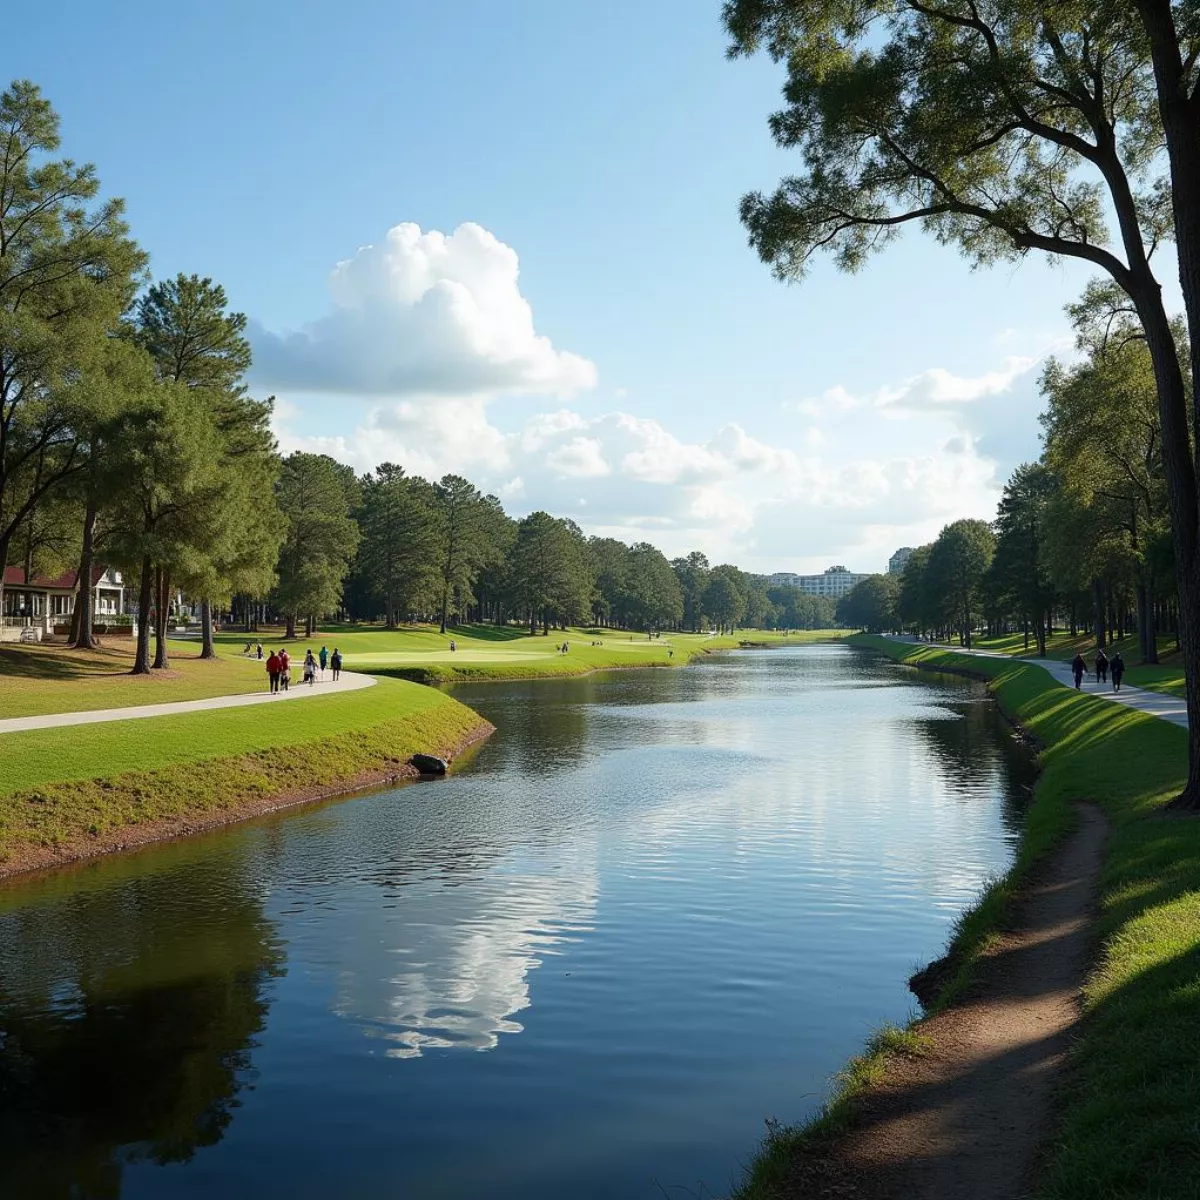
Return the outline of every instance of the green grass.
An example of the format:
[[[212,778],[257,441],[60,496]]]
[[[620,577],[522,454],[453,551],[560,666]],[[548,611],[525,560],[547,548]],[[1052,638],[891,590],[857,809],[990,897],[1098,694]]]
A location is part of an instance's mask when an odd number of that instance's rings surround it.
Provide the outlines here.
[[[365,772],[402,764],[417,750],[443,755],[481,726],[477,715],[445,694],[400,681],[381,680],[370,689],[272,705],[2,735],[3,766],[0,770],[0,860],[30,845],[57,846],[148,821],[190,817],[239,806],[254,799],[353,780]]]
[[[1162,806],[1182,788],[1186,775],[1186,731],[1172,724],[1060,686],[1034,664],[967,657],[950,651],[861,636],[854,641],[910,664],[964,670],[987,677],[1002,707],[1040,742],[1042,767],[1015,865],[960,922],[949,951],[960,972],[947,991],[951,997],[969,976],[972,961],[1002,924],[1012,898],[1032,866],[1073,825],[1075,800],[1089,800],[1102,807],[1110,823],[1095,920],[1100,956],[1084,990],[1084,1017],[1061,1098],[1060,1126],[1048,1144],[1037,1191],[1044,1200],[1108,1200],[1152,1197],[1175,1200],[1200,1194],[1200,818],[1165,816]],[[740,1200],[764,1200],[776,1196],[786,1161],[854,1120],[854,1098],[895,1051],[889,1036],[868,1050],[865,1074],[855,1069],[817,1120],[804,1127],[773,1130],[738,1195]]]
[[[456,627],[444,635],[429,626],[395,628],[340,626],[306,639],[296,639],[300,655],[306,647],[340,649],[347,669],[429,683],[570,676],[612,668],[682,666],[700,653],[736,647],[746,641],[768,645],[797,644],[843,636],[839,631],[809,631],[785,635],[771,632],[743,631],[731,636],[711,637],[701,634],[666,633],[651,640],[645,634],[576,628],[535,636],[519,628],[477,625]],[[222,654],[241,654],[246,636],[230,632],[218,638]],[[565,641],[570,649],[564,656],[556,649]],[[265,646],[277,644],[265,633],[261,639]]]
[[[1155,665],[1140,665],[1140,648],[1135,635],[1115,641],[1105,652],[1110,656],[1119,649],[1127,664],[1126,681],[1131,685],[1180,697],[1184,695],[1183,671],[1173,636],[1157,638],[1160,663]],[[1053,634],[1047,641],[1047,657],[1068,661],[1078,653],[1083,653],[1090,666],[1095,654],[1095,639],[1092,633],[1082,633],[1072,637],[1067,631]],[[998,638],[977,640],[974,648],[1015,655],[1036,655],[1036,644],[1031,638],[1031,648],[1027,653],[1023,634],[1011,634]]]
[[[386,679],[369,688],[257,706],[197,712],[162,717],[23,731],[1,735],[0,795],[53,782],[68,782],[274,748],[283,748],[429,711],[448,698],[433,690]]]
[[[201,699],[266,689],[266,676],[262,664],[223,655],[214,660],[201,661],[197,642],[171,642],[170,670],[132,677],[133,647],[129,639],[108,638],[100,651],[76,651],[60,644],[0,644],[0,719],[65,712]]]

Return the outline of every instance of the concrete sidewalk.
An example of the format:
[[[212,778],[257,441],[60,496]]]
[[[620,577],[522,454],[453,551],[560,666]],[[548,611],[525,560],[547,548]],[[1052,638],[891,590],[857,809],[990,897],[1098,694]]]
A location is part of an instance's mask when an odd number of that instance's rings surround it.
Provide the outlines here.
[[[343,670],[337,683],[330,678],[312,685],[294,684],[288,691],[272,694],[268,691],[217,697],[207,699],[97,710],[40,715],[0,720],[0,734],[32,730],[164,716],[269,703],[274,704],[298,700],[308,697],[353,691],[372,686],[376,683],[375,677]]]
[[[1183,698],[1123,684],[1119,693],[1113,691],[1111,683],[1099,684],[1094,674],[1085,675],[1080,690],[1160,718],[1185,728],[1188,726],[1186,703]],[[920,642],[909,635],[892,639],[918,645],[926,645],[960,654],[1024,662],[1041,667],[1058,682],[1068,687],[1074,688],[1074,679],[1069,662],[1048,658],[1044,659],[1027,656],[1014,656],[986,650],[966,650],[958,646]],[[1089,656],[1085,654],[1090,669],[1094,667],[1095,651]]]

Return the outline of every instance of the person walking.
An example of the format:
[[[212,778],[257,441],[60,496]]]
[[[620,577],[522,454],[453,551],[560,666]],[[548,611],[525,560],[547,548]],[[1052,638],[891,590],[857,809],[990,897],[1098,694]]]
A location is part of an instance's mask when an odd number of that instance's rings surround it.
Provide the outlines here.
[[[266,671],[268,675],[270,693],[274,694],[279,691],[281,668],[279,657],[273,651],[266,661]]]
[[[1122,684],[1122,680],[1125,670],[1125,665],[1121,653],[1118,651],[1113,657],[1109,665],[1112,683],[1113,692],[1120,692]]]
[[[316,678],[316,660],[310,648],[306,650],[303,671],[303,681],[310,686],[314,685]]]
[[[327,648],[323,645],[319,652],[319,661],[321,676],[323,681],[324,672],[327,666],[328,658],[328,653]]]
[[[339,681],[342,665],[342,657],[338,648],[335,647],[330,660],[333,682]]]
[[[1099,649],[1095,665],[1097,681],[1099,683],[1107,682],[1107,677],[1109,669],[1110,663],[1103,649]]]
[[[280,687],[282,691],[288,691],[290,686],[290,656],[285,648],[280,650],[279,654],[280,670]]]
[[[263,652],[263,647],[260,641],[256,647],[256,651],[258,660],[262,660],[264,655]]]
[[[1077,653],[1072,663],[1072,671],[1074,679],[1074,685],[1076,690],[1080,690],[1083,677],[1087,670],[1086,662],[1081,653]]]

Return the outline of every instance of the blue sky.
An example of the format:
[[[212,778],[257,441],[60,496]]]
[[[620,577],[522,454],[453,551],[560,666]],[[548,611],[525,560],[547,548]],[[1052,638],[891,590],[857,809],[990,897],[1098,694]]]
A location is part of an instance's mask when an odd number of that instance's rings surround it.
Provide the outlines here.
[[[748,248],[736,211],[743,191],[771,187],[790,164],[766,132],[782,78],[769,60],[727,62],[717,0],[611,0],[602,6],[541,0],[319,4],[262,0],[184,6],[129,0],[108,7],[74,1],[23,8],[4,59],[8,75],[36,80],[61,114],[66,152],[96,163],[107,191],[126,197],[131,223],[160,277],[184,270],[213,276],[254,322],[257,391],[277,394],[281,446],[325,449],[364,471],[386,457],[422,474],[458,470],[500,494],[514,514],[545,506],[593,530],[657,543],[672,554],[694,547],[752,569],[882,568],[894,546],[928,540],[947,519],[991,515],[998,486],[1017,462],[1038,453],[1036,379],[1042,357],[1067,343],[1062,305],[1078,293],[1087,271],[1036,260],[974,274],[958,256],[913,232],[850,278],[823,262],[801,286],[779,285]]]

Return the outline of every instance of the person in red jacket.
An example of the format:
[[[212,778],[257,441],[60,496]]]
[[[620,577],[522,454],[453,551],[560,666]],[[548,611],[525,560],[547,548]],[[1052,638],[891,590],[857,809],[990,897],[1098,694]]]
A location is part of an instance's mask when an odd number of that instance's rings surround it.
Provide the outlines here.
[[[290,687],[290,657],[285,647],[279,651],[280,673],[279,681],[281,690],[288,691]]]
[[[266,661],[266,670],[268,675],[270,692],[276,694],[279,690],[279,685],[282,668],[280,657],[272,650]]]

